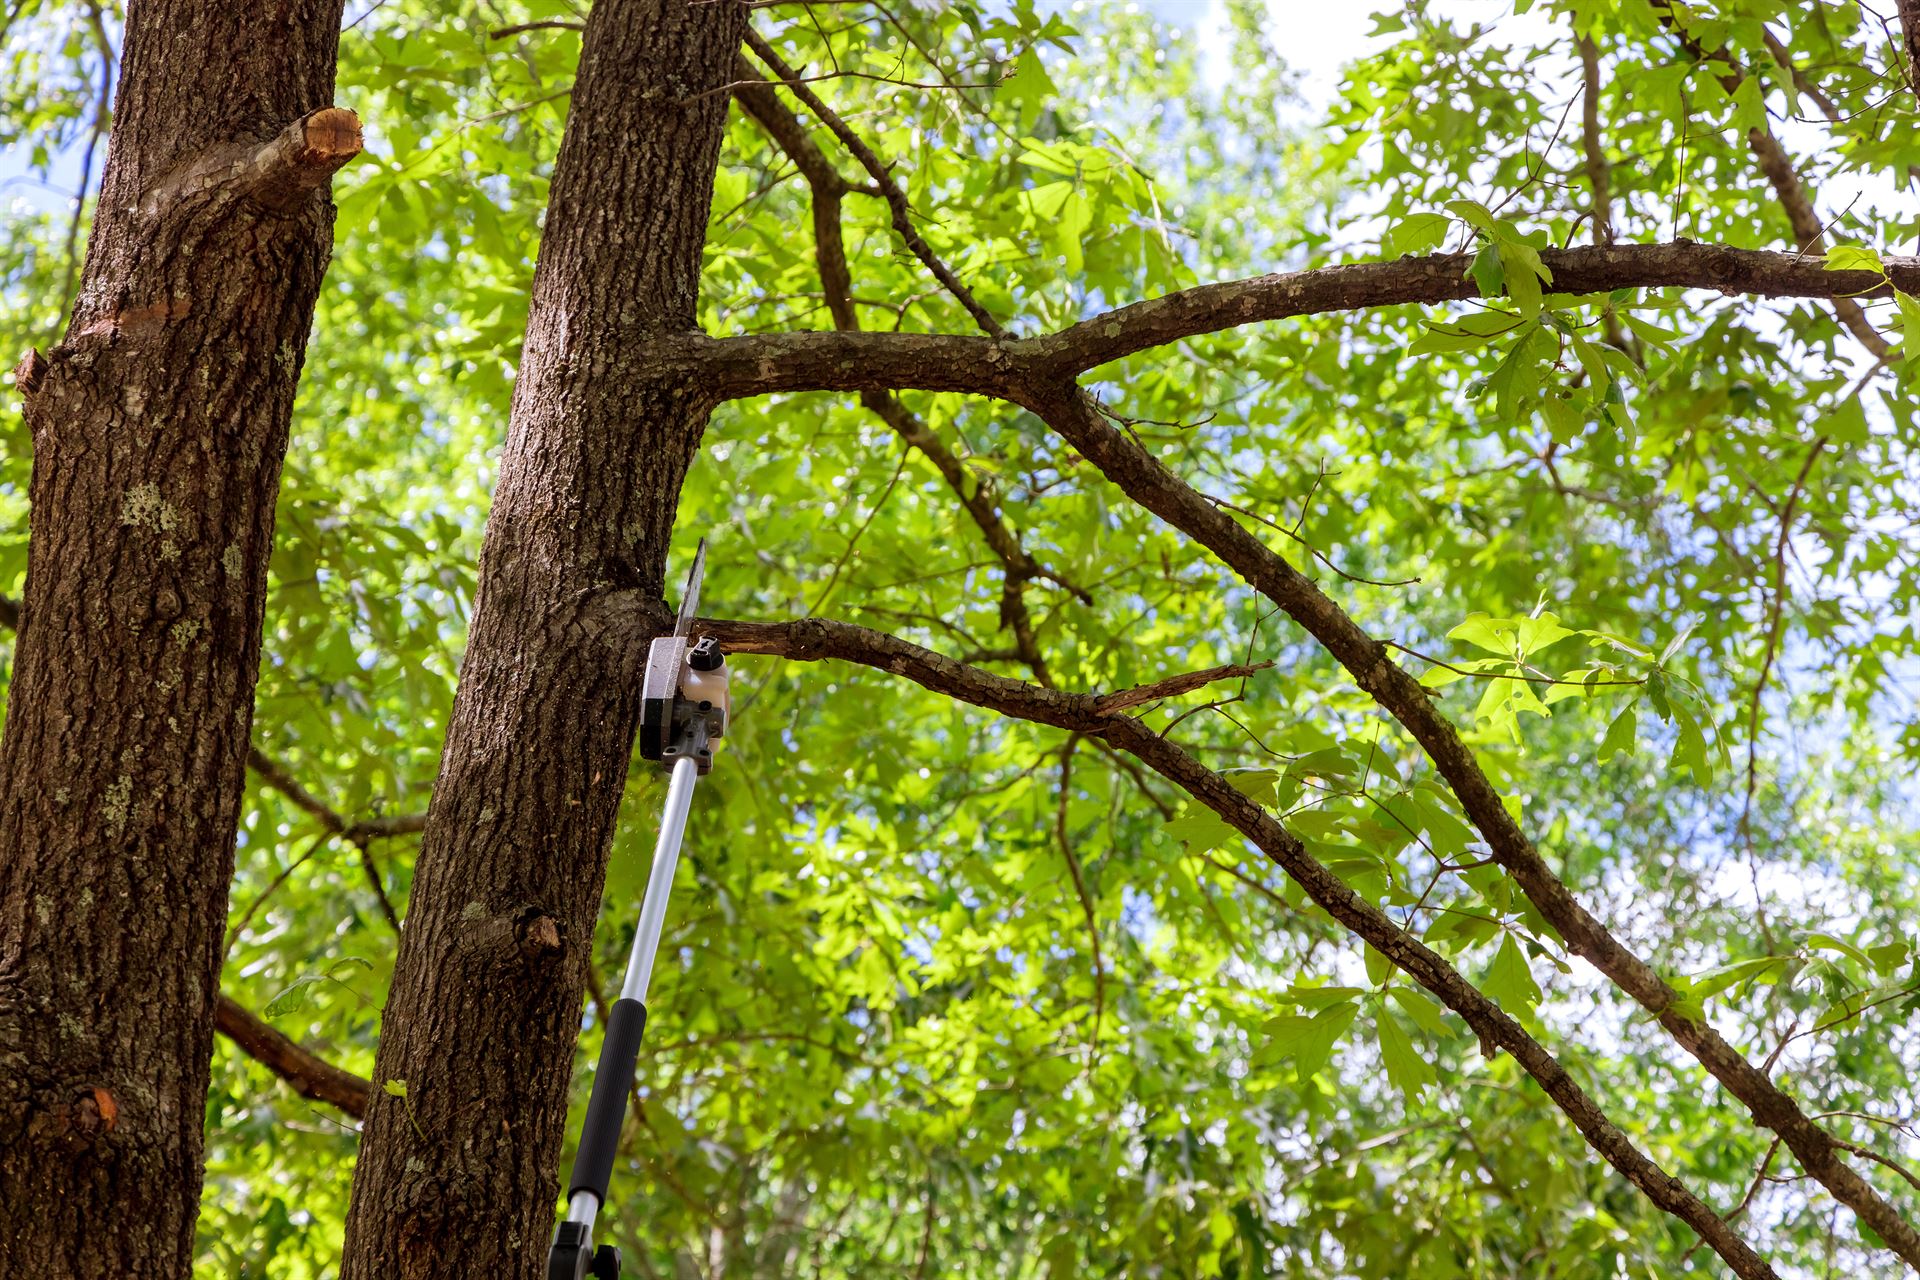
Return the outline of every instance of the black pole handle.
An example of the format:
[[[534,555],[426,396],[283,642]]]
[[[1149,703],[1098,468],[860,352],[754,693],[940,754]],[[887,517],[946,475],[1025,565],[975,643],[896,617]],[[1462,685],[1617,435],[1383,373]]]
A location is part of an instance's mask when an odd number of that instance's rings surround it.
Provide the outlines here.
[[[582,1191],[591,1192],[603,1206],[607,1201],[609,1183],[647,1016],[646,1006],[637,1000],[623,998],[613,1003],[569,1184],[568,1198]]]

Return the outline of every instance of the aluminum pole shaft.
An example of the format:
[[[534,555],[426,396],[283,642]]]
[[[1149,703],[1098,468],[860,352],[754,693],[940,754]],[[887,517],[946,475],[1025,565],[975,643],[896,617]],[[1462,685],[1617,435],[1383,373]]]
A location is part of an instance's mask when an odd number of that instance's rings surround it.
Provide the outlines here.
[[[661,823],[660,833],[620,997],[645,1003],[671,893],[697,775],[697,765],[691,757],[681,757],[673,766]]]

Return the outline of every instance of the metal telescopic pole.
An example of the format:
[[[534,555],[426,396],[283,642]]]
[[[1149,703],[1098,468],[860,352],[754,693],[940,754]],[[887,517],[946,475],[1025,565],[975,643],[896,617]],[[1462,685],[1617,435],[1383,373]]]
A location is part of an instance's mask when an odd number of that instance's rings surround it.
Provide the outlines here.
[[[621,998],[645,1002],[668,904],[698,773],[695,759],[690,754],[675,761],[663,810],[662,826],[620,994]]]
[[[590,1231],[606,1194],[646,1018],[645,1001],[672,888],[698,773],[697,763],[690,753],[674,761],[663,812],[660,833],[619,998],[612,1007],[570,1183],[567,1221],[579,1223]]]

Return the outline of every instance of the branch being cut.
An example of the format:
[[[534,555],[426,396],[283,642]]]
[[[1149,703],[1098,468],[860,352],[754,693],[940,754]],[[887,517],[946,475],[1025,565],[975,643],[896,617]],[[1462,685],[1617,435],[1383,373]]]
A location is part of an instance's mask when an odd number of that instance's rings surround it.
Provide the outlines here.
[[[303,1097],[328,1103],[356,1119],[363,1118],[371,1095],[371,1082],[332,1064],[285,1035],[222,992],[216,1006],[216,1029],[230,1039],[240,1050],[272,1071]]]
[[[1297,622],[1346,668],[1356,683],[1413,735],[1450,786],[1499,863],[1569,946],[1640,1004],[1766,1127],[1781,1135],[1804,1169],[1884,1239],[1909,1264],[1920,1268],[1920,1236],[1892,1203],[1841,1159],[1836,1142],[1790,1097],[1706,1023],[1693,1021],[1675,1007],[1678,996],[1657,972],[1592,916],[1548,866],[1431,695],[1314,583],[1101,417],[1075,383],[1033,389],[1026,403],[1133,500],[1198,541]]]
[[[1743,1278],[1774,1277],[1773,1269],[1683,1184],[1641,1152],[1539,1042],[1439,956],[1359,896],[1268,813],[1180,747],[1124,713],[1102,709],[1102,697],[1025,685],[960,663],[891,635],[820,619],[768,624],[703,619],[699,625],[732,652],[776,655],[799,660],[838,659],[890,672],[950,697],[1012,716],[1103,739],[1173,782],[1252,841],[1334,919],[1372,946],[1458,1014],[1486,1045],[1507,1049],[1569,1118],[1591,1146],[1662,1209],[1687,1223]]]

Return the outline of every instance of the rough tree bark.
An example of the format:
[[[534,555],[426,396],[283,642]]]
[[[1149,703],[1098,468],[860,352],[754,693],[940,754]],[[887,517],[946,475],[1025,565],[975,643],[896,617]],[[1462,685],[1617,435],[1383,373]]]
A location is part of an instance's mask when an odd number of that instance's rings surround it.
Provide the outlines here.
[[[108,160],[81,286],[63,342],[47,353],[29,352],[16,371],[35,450],[29,563],[0,768],[0,1275],[185,1277],[190,1266],[221,943],[256,681],[274,507],[299,369],[333,234],[327,179],[361,147],[357,118],[331,106],[341,0],[286,0],[274,6],[205,0],[134,0],[129,7]]]
[[[653,343],[692,331],[713,179],[746,10],[734,0],[599,0],[587,22],[570,117],[556,164],[501,474],[483,550],[475,613],[384,1022],[375,1083],[405,1080],[408,1098],[373,1094],[349,1212],[343,1280],[457,1276],[530,1277],[540,1273],[555,1203],[571,1063],[608,848],[636,731],[639,671],[650,631],[627,620],[664,618],[664,608],[633,610],[634,598],[659,602],[679,490],[714,402],[707,380],[648,355]]]

